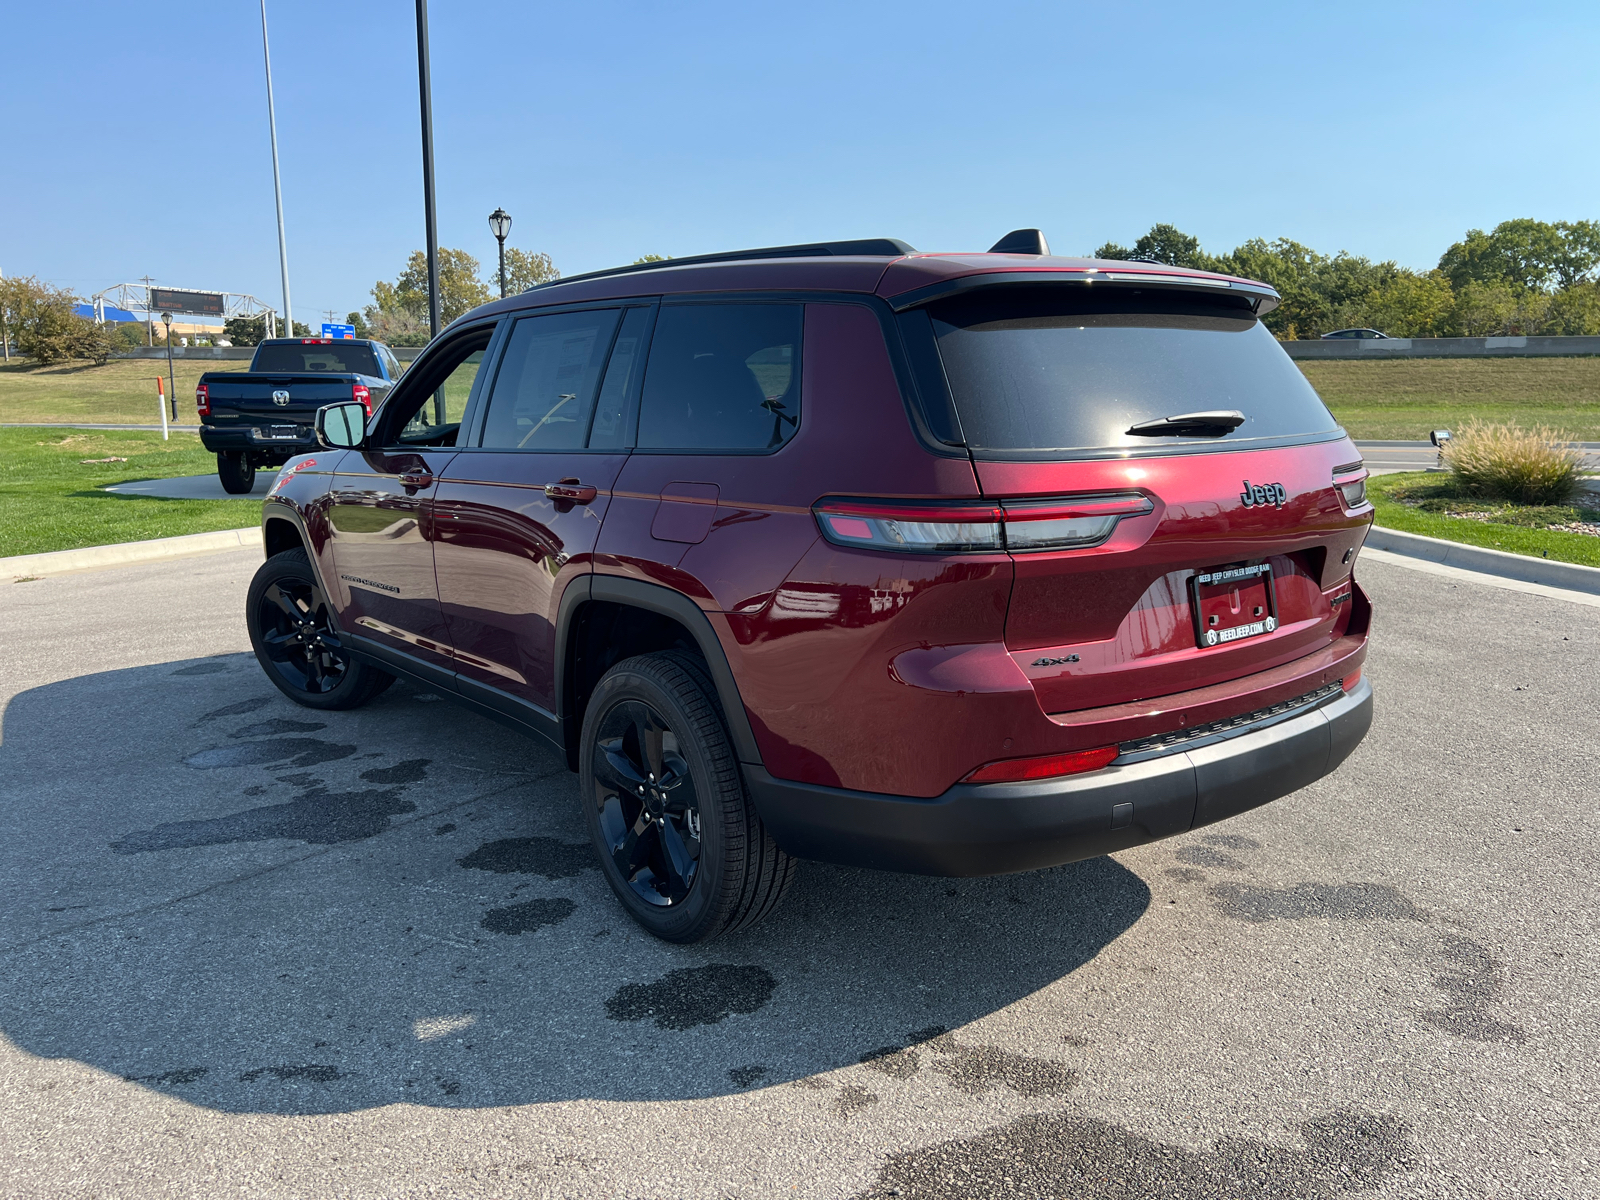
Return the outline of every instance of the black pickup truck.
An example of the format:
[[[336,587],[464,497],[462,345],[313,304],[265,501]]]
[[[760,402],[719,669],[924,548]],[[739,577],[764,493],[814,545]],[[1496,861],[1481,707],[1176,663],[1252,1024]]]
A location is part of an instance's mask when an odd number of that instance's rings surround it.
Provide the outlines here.
[[[369,414],[399,378],[402,368],[388,347],[376,341],[298,338],[266,339],[257,346],[248,372],[207,372],[197,384],[196,397],[203,446],[217,454],[218,474],[226,492],[247,495],[253,488],[256,468],[277,465],[316,447],[313,424],[317,410],[325,405],[354,400],[366,404]]]

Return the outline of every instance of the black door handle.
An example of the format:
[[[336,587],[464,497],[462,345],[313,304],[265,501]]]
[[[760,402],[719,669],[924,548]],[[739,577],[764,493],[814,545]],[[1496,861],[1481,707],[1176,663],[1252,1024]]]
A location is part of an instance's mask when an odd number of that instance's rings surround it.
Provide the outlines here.
[[[566,479],[559,482],[545,485],[544,491],[549,499],[578,504],[589,504],[597,497],[598,491],[595,486],[581,484],[575,479]]]

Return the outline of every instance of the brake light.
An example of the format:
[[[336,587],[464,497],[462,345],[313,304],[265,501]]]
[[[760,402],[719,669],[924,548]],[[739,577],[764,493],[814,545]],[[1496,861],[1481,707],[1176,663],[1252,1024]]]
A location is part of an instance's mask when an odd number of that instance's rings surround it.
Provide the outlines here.
[[[989,502],[924,502],[842,498],[822,500],[814,508],[823,536],[838,545],[916,553],[1018,553],[1080,548],[1104,542],[1124,516],[1145,515],[1154,509],[1150,498],[1137,492],[1060,497],[1044,500]]]
[[[300,344],[311,345],[325,345],[332,344],[331,339],[307,338],[300,340]]]
[[[1367,503],[1366,482],[1369,474],[1360,463],[1349,466],[1336,468],[1333,473],[1333,484],[1340,492],[1347,507],[1352,509],[1361,507]]]
[[[210,415],[211,411],[208,385],[201,383],[196,386],[195,395],[198,415],[204,417]]]
[[[1362,669],[1358,668],[1355,672],[1344,677],[1341,681],[1342,690],[1347,693],[1354,690],[1358,685],[1362,676]]]
[[[963,782],[981,783],[1000,782],[1022,782],[1089,772],[1101,769],[1109,765],[1121,752],[1117,745],[1101,747],[1045,756],[995,761],[981,766],[966,776]]]
[[[372,407],[369,387],[360,383],[352,383],[352,399],[362,404],[368,417],[372,416]]]

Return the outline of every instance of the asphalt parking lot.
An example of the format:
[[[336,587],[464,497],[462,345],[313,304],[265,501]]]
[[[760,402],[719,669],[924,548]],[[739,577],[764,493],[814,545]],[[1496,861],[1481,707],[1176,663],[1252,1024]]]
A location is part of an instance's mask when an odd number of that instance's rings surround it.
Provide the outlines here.
[[[243,551],[0,586],[0,1193],[6,1196],[583,1197],[1579,1197],[1600,1194],[1597,866],[1600,862],[1600,609],[1372,562],[1360,571],[1379,608],[1369,671],[1378,695],[1375,731],[1338,773],[1262,811],[1157,846],[1035,874],[959,882],[808,865],[776,916],[754,931],[697,948],[668,947],[635,931],[589,863],[573,778],[543,749],[404,684],[358,713],[312,714],[279,697],[246,650],[241,599],[258,557]]]

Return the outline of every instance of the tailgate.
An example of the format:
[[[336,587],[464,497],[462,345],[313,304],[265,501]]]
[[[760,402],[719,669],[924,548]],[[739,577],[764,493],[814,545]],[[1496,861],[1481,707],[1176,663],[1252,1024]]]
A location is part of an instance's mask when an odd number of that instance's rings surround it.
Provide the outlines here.
[[[358,376],[340,376],[325,378],[307,377],[303,375],[242,373],[219,374],[207,379],[211,409],[210,422],[246,419],[284,419],[309,425],[318,409],[326,405],[351,400]]]
[[[1009,498],[1137,492],[1152,500],[1151,513],[1122,518],[1107,542],[1087,549],[1013,554],[1017,569],[1005,629],[1006,646],[1029,678],[1046,712],[1057,713],[1159,697],[1267,670],[1324,648],[1344,633],[1350,614],[1349,562],[1367,532],[1371,509],[1350,510],[1333,484],[1335,469],[1360,459],[1350,442],[1342,440],[1241,454],[1205,454],[1126,461],[1035,464],[979,462],[976,469],[986,495]]]

